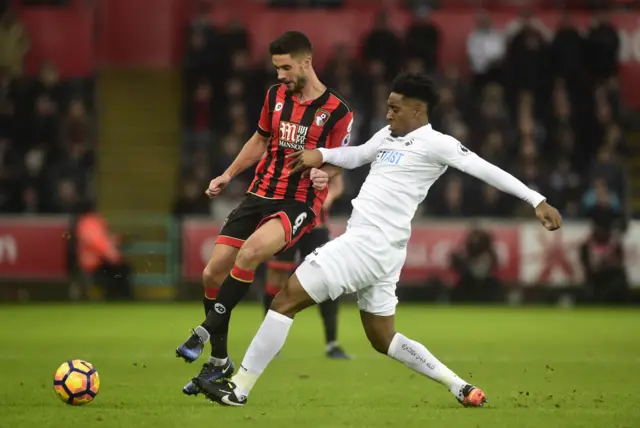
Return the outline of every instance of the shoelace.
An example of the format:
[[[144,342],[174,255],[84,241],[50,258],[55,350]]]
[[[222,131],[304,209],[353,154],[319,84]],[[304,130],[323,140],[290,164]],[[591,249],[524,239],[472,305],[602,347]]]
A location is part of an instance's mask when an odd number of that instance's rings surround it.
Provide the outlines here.
[[[203,344],[203,339],[192,330],[192,334],[187,341],[187,346],[191,347],[195,346],[199,346]]]

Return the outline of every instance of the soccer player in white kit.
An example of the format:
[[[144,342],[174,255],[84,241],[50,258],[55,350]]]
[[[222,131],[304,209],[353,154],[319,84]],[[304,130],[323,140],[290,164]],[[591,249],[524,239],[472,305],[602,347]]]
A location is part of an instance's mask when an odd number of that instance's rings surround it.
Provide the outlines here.
[[[413,215],[435,181],[451,166],[472,175],[501,190],[523,199],[534,207],[536,216],[548,230],[559,229],[562,221],[558,211],[545,202],[545,198],[508,173],[482,159],[467,149],[458,140],[434,130],[428,122],[428,110],[438,102],[438,91],[431,79],[424,75],[401,74],[394,80],[388,102],[387,125],[362,146],[302,151],[293,156],[295,169],[319,168],[324,162],[348,169],[371,163],[371,168],[358,196],[352,201],[353,211],[344,234],[316,250],[306,258],[273,301],[272,306],[247,351],[239,371],[230,381],[211,382],[199,386],[207,398],[225,405],[243,406],[256,381],[284,344],[295,314],[312,305],[348,293],[356,293],[366,335],[375,350],[401,362],[410,368],[444,385],[462,405],[473,407],[482,406],[486,401],[485,392],[459,377],[420,344],[395,331],[394,318],[397,301],[395,290],[405,259]],[[316,169],[309,172],[316,186],[328,181],[327,175]]]

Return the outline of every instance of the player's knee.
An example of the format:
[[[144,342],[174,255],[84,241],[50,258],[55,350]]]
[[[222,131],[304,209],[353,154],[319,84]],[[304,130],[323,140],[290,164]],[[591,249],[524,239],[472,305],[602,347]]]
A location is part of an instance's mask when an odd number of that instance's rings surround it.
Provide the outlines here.
[[[387,355],[390,344],[390,340],[385,340],[385,338],[376,335],[372,337],[368,337],[370,343],[374,350],[382,354]]]
[[[293,318],[298,311],[298,301],[296,300],[294,295],[287,290],[287,287],[284,287],[275,297],[271,305],[270,309],[283,315]]]
[[[289,317],[292,318],[299,312],[314,303],[298,282],[294,275],[280,291],[273,301],[270,309],[274,311]]]
[[[202,277],[203,281],[204,288],[219,288],[220,284],[221,284],[220,275],[216,270],[216,269],[208,265],[207,265],[203,271]]]

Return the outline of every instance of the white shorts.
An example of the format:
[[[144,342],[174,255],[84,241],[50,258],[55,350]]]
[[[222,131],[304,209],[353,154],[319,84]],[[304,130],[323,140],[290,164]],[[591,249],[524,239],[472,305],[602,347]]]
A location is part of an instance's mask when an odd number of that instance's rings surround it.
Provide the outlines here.
[[[385,237],[376,229],[357,227],[351,227],[342,235],[320,247],[306,257],[295,273],[303,288],[315,302],[319,303],[330,299],[334,300],[343,294],[357,293],[358,305],[361,310],[374,315],[385,316],[394,315],[398,300],[395,291],[406,256],[406,248],[400,248],[389,245]]]

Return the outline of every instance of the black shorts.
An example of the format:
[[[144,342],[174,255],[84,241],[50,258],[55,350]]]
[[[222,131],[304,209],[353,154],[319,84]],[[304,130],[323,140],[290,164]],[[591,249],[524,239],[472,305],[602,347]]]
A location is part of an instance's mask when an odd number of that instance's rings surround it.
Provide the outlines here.
[[[315,227],[299,239],[296,243],[280,253],[267,263],[268,268],[283,270],[292,271],[297,267],[296,256],[301,260],[318,248],[330,241],[330,230],[326,227]]]
[[[265,222],[273,218],[280,218],[284,226],[286,245],[281,251],[291,247],[302,236],[313,228],[315,215],[311,208],[301,202],[288,199],[266,199],[250,193],[245,196],[243,200],[229,215],[223,225],[216,242],[240,248],[249,237]]]

